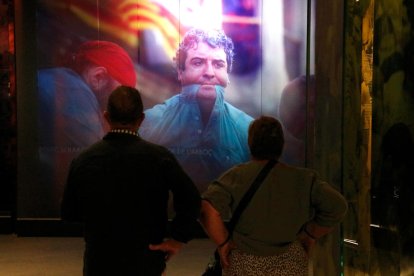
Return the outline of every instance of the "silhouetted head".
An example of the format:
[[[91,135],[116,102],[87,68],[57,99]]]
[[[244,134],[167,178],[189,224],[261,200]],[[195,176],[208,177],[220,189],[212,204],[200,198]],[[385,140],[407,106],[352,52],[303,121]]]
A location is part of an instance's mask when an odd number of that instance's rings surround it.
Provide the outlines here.
[[[261,116],[250,124],[248,132],[248,142],[251,154],[254,159],[263,160],[274,159],[278,159],[282,153],[284,142],[284,136],[281,124],[278,120],[272,117],[266,116]]]
[[[143,120],[143,105],[142,100],[140,94],[138,90],[132,87],[124,86],[119,86],[111,93],[108,99],[106,114],[108,121],[111,126],[126,126],[133,125]]]

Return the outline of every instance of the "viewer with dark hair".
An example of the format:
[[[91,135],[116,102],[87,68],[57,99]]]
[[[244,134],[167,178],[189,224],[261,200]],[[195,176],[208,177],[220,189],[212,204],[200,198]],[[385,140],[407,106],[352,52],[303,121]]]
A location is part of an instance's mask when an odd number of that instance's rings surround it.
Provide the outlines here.
[[[239,219],[231,236],[230,236],[222,220],[232,214],[249,187],[258,174],[268,161],[273,159],[278,160],[283,151],[284,135],[280,122],[273,117],[262,116],[252,122],[249,128],[248,141],[252,159],[248,162],[236,166],[226,172],[217,180],[211,183],[202,196],[202,208],[200,221],[208,235],[217,246],[224,269],[224,275],[308,275],[308,253],[319,238],[329,233],[344,218],[347,208],[347,203],[344,197],[331,186],[320,179],[315,171],[308,169],[290,166],[281,162],[277,162],[256,192]]]
[[[224,97],[225,89],[229,83],[229,74],[232,68],[234,49],[232,40],[221,30],[191,29],[185,34],[177,52],[175,59],[179,79],[182,86],[182,91],[165,102],[145,111],[146,118],[140,130],[140,134],[146,139],[169,148],[175,155],[180,163],[193,179],[200,190],[204,190],[209,182],[234,165],[249,160],[247,141],[247,128],[253,118],[225,101]]]
[[[110,127],[110,131],[102,139],[85,150],[72,162],[63,198],[61,211],[62,219],[69,221],[82,222],[84,226],[85,249],[84,256],[84,275],[135,275],[158,276],[162,274],[166,266],[165,262],[180,250],[183,244],[192,239],[200,209],[200,195],[192,181],[182,169],[172,154],[165,148],[145,141],[136,134],[144,118],[142,101],[139,92],[134,88],[119,85],[109,97],[108,104],[104,116]],[[175,215],[171,223],[170,238],[165,240],[167,233],[167,208],[170,191],[172,195]]]

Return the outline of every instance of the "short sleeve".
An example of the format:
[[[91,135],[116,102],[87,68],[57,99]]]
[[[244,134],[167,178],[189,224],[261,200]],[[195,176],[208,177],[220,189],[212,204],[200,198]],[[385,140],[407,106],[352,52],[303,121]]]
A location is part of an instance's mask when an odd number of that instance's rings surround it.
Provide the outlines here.
[[[313,184],[312,193],[312,204],[315,209],[315,214],[314,221],[319,225],[327,227],[331,227],[335,225],[341,221],[345,215],[347,211],[347,202],[343,195],[337,191],[334,187],[327,183],[316,178],[315,179]]]
[[[231,212],[230,207],[233,201],[232,195],[226,187],[218,180],[210,183],[206,191],[202,195],[202,199],[208,201],[220,214],[223,219],[229,218]]]

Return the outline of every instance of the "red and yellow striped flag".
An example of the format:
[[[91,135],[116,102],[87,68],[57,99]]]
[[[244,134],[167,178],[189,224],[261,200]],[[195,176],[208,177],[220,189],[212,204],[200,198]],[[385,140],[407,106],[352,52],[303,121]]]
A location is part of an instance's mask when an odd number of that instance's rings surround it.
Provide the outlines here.
[[[178,19],[162,5],[148,0],[132,0],[112,1],[104,6],[98,6],[94,3],[87,1],[69,1],[69,10],[85,23],[90,26],[96,28],[100,31],[107,33],[123,41],[132,47],[139,47],[139,33],[145,30],[151,30],[160,33],[163,40],[162,46],[169,57],[173,57],[178,46],[180,35],[180,24]]]

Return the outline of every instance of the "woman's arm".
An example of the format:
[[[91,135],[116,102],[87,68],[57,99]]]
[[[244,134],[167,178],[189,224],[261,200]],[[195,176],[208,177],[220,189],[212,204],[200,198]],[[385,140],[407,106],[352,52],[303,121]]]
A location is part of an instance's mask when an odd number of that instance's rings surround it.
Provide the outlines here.
[[[226,227],[223,221],[219,212],[206,200],[202,200],[201,209],[200,222],[204,229],[207,234],[213,242],[217,245],[219,254],[220,254],[222,266],[225,267],[229,266],[228,256],[231,250],[234,246],[229,242],[229,235]]]
[[[298,239],[304,248],[307,254],[309,255],[311,250],[314,246],[319,238],[320,238],[331,232],[334,228],[335,227],[324,227],[319,225],[312,221],[311,221],[303,225],[302,229],[298,235]]]

